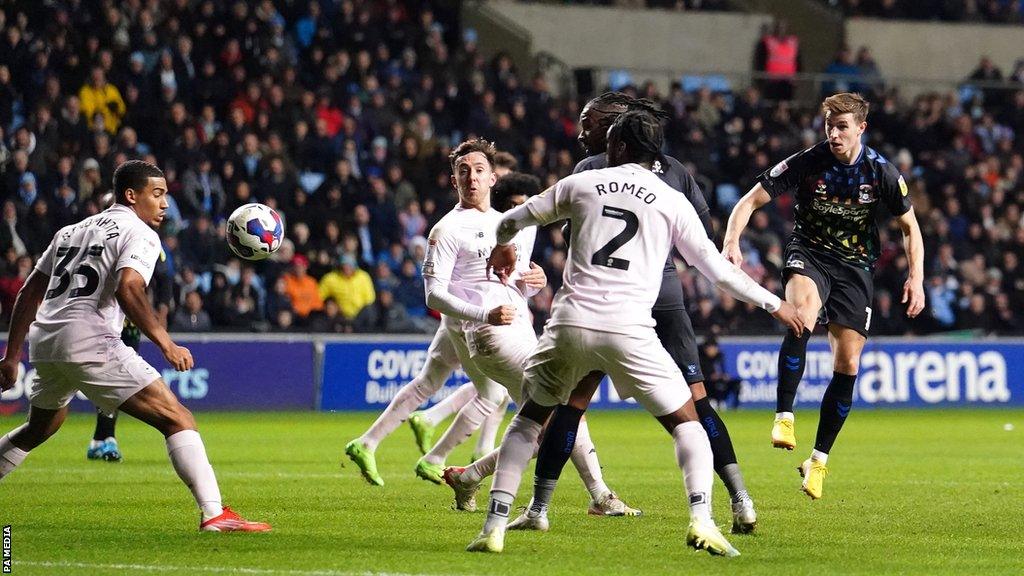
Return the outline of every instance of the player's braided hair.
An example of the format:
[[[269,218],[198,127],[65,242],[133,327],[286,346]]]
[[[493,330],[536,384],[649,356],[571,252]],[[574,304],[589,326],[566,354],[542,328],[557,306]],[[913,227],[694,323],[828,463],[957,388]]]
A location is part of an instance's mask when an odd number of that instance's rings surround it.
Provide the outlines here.
[[[590,100],[587,104],[593,108],[599,109],[605,112],[613,112],[611,109],[616,107],[626,109],[634,99],[631,95],[620,92],[609,91],[601,94]]]
[[[612,125],[612,129],[616,131],[620,141],[627,147],[629,159],[638,162],[651,162],[657,158],[660,153],[664,137],[660,121],[656,117],[646,110],[630,110],[620,115]]]
[[[647,112],[659,121],[670,119],[670,114],[660,108],[658,104],[652,100],[645,98],[641,98],[637,99],[634,99],[628,104],[627,111],[640,111]]]

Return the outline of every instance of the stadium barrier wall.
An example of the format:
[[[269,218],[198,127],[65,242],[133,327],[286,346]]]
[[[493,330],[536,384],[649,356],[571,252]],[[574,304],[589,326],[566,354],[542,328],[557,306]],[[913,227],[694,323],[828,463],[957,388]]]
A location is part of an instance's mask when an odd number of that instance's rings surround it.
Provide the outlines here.
[[[142,355],[160,371],[174,393],[192,410],[271,410],[380,411],[401,387],[413,379],[425,362],[429,340],[422,336],[373,336],[327,337],[304,335],[229,335],[178,336],[177,341],[191,349],[197,364],[193,370],[181,374],[168,367],[157,349],[147,342],[142,345]],[[900,408],[991,406],[1024,406],[1024,339],[977,340],[881,338],[867,341],[855,390],[855,402],[859,407]],[[741,382],[740,399],[742,408],[772,409],[774,404],[779,338],[725,339],[719,341],[726,358],[726,371]],[[831,356],[825,339],[814,339],[809,346],[804,377],[798,393],[798,405],[816,406],[831,377]],[[24,411],[28,407],[27,392],[35,370],[25,361],[16,387],[0,396],[0,415]],[[602,409],[637,409],[635,401],[620,399],[606,378],[591,406]],[[438,402],[468,379],[459,369],[429,402]],[[91,410],[91,405],[80,396],[72,402],[75,410]]]
[[[310,410],[316,406],[317,356],[315,342],[310,338],[294,339],[252,339],[245,335],[236,334],[228,336],[177,336],[175,342],[190,349],[195,362],[194,369],[179,373],[169,366],[157,348],[151,342],[143,342],[139,353],[161,373],[164,380],[185,406],[192,410]],[[36,372],[25,357],[15,387],[0,396],[0,414],[26,411],[29,404],[27,395]],[[80,392],[72,401],[72,410],[92,411],[92,404]]]
[[[1024,340],[961,341],[949,340],[918,340],[910,344],[903,339],[872,339],[865,348],[855,392],[855,404],[862,407],[891,407],[1024,406],[1024,383],[1010,375],[1024,374]],[[414,377],[425,360],[427,341],[393,343],[381,340],[373,343],[347,342],[329,342],[324,347],[321,408],[327,410],[381,410],[398,389]],[[722,339],[719,344],[726,357],[726,372],[741,380],[740,398],[742,407],[774,409],[778,351],[781,338],[766,339]],[[806,370],[798,394],[798,403],[817,406],[831,377],[832,361],[827,342],[815,339],[809,344]],[[620,399],[606,377],[592,403],[592,407],[606,409],[639,408],[635,401]],[[465,374],[458,373],[435,398],[440,399],[466,380]]]

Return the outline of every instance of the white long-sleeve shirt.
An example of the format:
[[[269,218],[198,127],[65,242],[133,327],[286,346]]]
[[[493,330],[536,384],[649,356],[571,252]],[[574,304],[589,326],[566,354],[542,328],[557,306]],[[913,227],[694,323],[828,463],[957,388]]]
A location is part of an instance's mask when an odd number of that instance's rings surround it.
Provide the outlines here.
[[[472,323],[486,323],[488,311],[499,305],[511,305],[516,307],[518,313],[526,317],[528,313],[527,297],[516,284],[518,273],[529,268],[529,261],[536,235],[536,229],[531,227],[521,231],[515,237],[518,258],[516,270],[508,285],[502,284],[495,274],[487,272],[487,260],[495,243],[495,231],[502,214],[494,209],[485,211],[457,206],[435,225],[430,233],[423,269],[427,305],[445,315]]]

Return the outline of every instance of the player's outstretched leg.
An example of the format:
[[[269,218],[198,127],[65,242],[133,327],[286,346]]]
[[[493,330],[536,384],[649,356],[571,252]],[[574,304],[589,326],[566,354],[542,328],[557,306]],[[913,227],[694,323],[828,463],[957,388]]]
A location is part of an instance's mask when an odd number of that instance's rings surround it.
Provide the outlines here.
[[[65,419],[68,410],[66,406],[55,410],[39,408],[31,405],[27,422],[16,428],[0,438],[0,480],[10,473],[25,460],[29,452],[44,442],[59,430]]]
[[[451,394],[427,410],[413,412],[409,417],[408,422],[413,432],[417,446],[422,454],[427,454],[433,446],[433,439],[437,426],[450,416],[457,413],[472,400],[476,393],[473,383],[466,383],[459,387]]]
[[[478,395],[461,409],[451,425],[430,451],[417,462],[415,472],[418,477],[439,484],[443,484],[444,462],[452,450],[471,436],[497,408],[499,403]]]
[[[97,407],[97,415],[93,438],[90,442],[87,452],[87,460],[101,460],[111,462],[121,462],[123,458],[116,439],[116,427],[117,415],[116,411],[110,416]]]
[[[488,417],[480,428],[476,446],[471,457],[471,463],[485,456],[494,450],[498,430],[505,416],[508,406],[511,401],[511,397],[507,395],[503,401],[494,412]]]
[[[725,485],[729,493],[733,516],[732,533],[750,533],[756,528],[756,513],[752,499],[746,489],[745,484],[726,425],[709,401],[702,383],[690,385],[695,398],[694,403],[700,422],[708,436],[712,449],[714,460],[714,469]]]
[[[375,451],[380,442],[401,425],[422,404],[439,389],[457,364],[453,351],[447,355],[442,347],[450,345],[445,335],[439,331],[440,337],[436,336],[428,354],[428,361],[414,379],[402,387],[374,423],[359,437],[349,442],[345,448],[346,455],[358,466],[363,477],[372,485],[383,486],[385,482],[378,472],[375,459]]]
[[[221,532],[264,532],[272,530],[269,524],[245,520],[227,506],[223,506],[217,481],[192,415],[177,399],[162,380],[158,379],[133,395],[120,406],[121,410],[159,430],[165,437],[168,454],[175,471],[192,493],[202,513],[200,531]]]
[[[641,516],[643,511],[630,507],[611,490],[604,481],[596,449],[591,439],[587,422],[584,417],[579,422],[574,444],[569,457],[573,463],[591,496],[591,502],[588,509],[588,514],[600,516]]]
[[[802,463],[798,470],[803,478],[802,489],[811,499],[818,499],[822,497],[823,481],[828,472],[827,463],[828,455],[852,407],[852,399],[856,376],[835,371],[823,397],[820,409],[820,416],[814,449],[809,459]]]
[[[778,378],[776,415],[771,434],[773,447],[792,450],[796,447],[795,431],[794,427],[795,419],[793,411],[797,389],[804,372],[806,361],[806,351],[811,332],[805,329],[804,333],[798,337],[788,330],[783,341],[778,359]]]
[[[508,525],[508,530],[530,530],[547,531],[551,525],[547,516],[549,505],[562,470],[570,458],[575,446],[577,431],[585,411],[570,405],[559,405],[555,410],[549,420],[538,450],[535,472],[533,496],[525,512]]]
[[[810,458],[801,465],[798,470],[803,477],[802,490],[813,499],[821,499],[823,481],[828,472],[827,464],[828,456],[852,408],[853,393],[859,366],[859,361],[866,339],[865,335],[847,326],[834,323],[829,325],[829,339],[833,354],[833,375],[824,395],[820,408],[820,416],[814,449]]]
[[[526,400],[523,407],[508,426],[497,456],[497,465],[491,491],[487,517],[481,532],[467,547],[467,551],[477,551],[499,553],[503,551],[505,530],[514,501],[514,496],[518,489],[522,474],[534,453],[543,424],[553,408],[542,406]]]

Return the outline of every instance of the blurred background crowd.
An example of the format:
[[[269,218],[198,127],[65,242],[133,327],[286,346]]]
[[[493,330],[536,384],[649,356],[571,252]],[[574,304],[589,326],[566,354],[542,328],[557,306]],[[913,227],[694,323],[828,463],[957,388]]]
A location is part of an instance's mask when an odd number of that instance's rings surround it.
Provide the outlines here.
[[[437,323],[424,303],[421,267],[428,231],[456,202],[446,157],[455,144],[474,135],[489,138],[516,160],[517,170],[535,175],[547,186],[570,173],[583,154],[576,141],[578,114],[590,93],[556,97],[542,76],[524,77],[508,56],[482,57],[476,31],[460,24],[457,2],[358,1],[68,0],[0,2],[0,313],[6,323],[16,292],[58,228],[100,211],[116,165],[137,157],[159,164],[167,175],[172,205],[161,232],[165,252],[156,297],[172,329],[349,332],[432,332]],[[909,323],[900,304],[907,266],[898,229],[884,223],[871,331],[884,335],[962,330],[1021,335],[1024,304],[1024,135],[1024,65],[1005,73],[984,59],[962,88],[906,98],[890,86],[866,49],[838,53],[826,91],[858,90],[872,100],[867,143],[882,152],[907,178],[926,242],[926,313]],[[708,198],[719,234],[735,201],[753,184],[756,174],[823,137],[817,103],[778,98],[773,86],[727,89],[672,87],[663,94],[650,82],[621,86],[621,90],[659,101],[670,114],[665,151],[688,165]],[[718,292],[681,263],[678,271],[698,333],[763,334],[779,330],[771,318]],[[270,260],[254,264],[232,257],[224,239],[226,218],[234,208],[257,200],[281,211],[288,240]],[[779,294],[783,247],[792,222],[792,197],[782,197],[755,215],[743,240],[747,271]],[[533,258],[546,270],[550,285],[532,303],[538,328],[542,325],[565,264],[566,247],[558,229],[541,231]],[[905,10],[924,2],[841,2],[850,11]],[[1020,2],[962,2],[988,14],[992,5],[1019,9]],[[1008,87],[971,86],[971,79],[1003,82]]]

